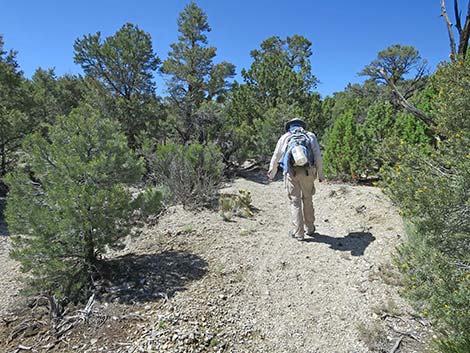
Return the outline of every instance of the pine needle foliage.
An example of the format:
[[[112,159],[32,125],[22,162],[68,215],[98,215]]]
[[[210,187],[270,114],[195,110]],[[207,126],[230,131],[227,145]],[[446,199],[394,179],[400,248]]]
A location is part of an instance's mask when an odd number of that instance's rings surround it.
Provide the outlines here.
[[[85,105],[75,109],[67,116],[59,117],[55,125],[50,127],[47,139],[38,133],[28,136],[23,144],[24,154],[22,166],[8,175],[6,180],[10,188],[6,210],[6,218],[13,242],[12,257],[20,262],[22,269],[27,275],[30,292],[51,294],[64,301],[79,301],[87,296],[100,271],[100,257],[109,250],[123,247],[122,240],[131,233],[131,217],[135,209],[143,205],[143,197],[139,197],[134,201],[127,185],[138,182],[144,171],[144,163],[128,147],[125,135],[119,132],[119,125],[115,122],[104,118],[90,107]],[[158,206],[161,197],[158,193],[154,193],[144,201]]]
[[[437,350],[447,353],[468,352],[470,347],[470,151],[470,127],[468,121],[468,103],[470,99],[470,64],[460,61],[441,66],[432,78],[432,84],[437,94],[432,108],[441,134],[446,136],[446,140],[438,141],[432,149],[425,153],[414,147],[404,145],[400,147],[402,159],[393,167],[389,169],[386,181],[386,190],[395,202],[399,204],[404,215],[411,223],[408,241],[401,247],[397,261],[398,265],[405,277],[405,292],[421,313],[433,321],[440,334],[436,342]]]

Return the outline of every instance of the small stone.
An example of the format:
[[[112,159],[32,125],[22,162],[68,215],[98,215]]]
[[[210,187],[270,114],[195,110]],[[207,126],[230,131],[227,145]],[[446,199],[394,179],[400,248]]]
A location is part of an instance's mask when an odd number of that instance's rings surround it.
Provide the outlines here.
[[[363,213],[366,209],[367,207],[364,205],[362,205],[355,208],[355,209],[357,213]]]
[[[208,335],[207,333],[204,339],[204,342],[207,343],[211,341],[214,337],[212,334],[208,333]]]

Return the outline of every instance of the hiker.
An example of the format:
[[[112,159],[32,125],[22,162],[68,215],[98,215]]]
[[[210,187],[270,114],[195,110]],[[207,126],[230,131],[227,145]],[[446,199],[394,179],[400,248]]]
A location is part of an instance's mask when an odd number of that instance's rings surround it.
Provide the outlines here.
[[[278,141],[270,163],[268,174],[269,180],[273,180],[276,175],[279,164],[283,170],[284,182],[290,202],[291,218],[294,227],[289,233],[290,236],[299,240],[304,240],[306,235],[313,236],[315,232],[314,220],[315,221],[312,197],[315,192],[314,181],[318,175],[319,182],[323,182],[324,178],[322,166],[322,159],[317,139],[314,133],[306,131],[306,124],[301,118],[295,118],[285,123],[285,132]]]

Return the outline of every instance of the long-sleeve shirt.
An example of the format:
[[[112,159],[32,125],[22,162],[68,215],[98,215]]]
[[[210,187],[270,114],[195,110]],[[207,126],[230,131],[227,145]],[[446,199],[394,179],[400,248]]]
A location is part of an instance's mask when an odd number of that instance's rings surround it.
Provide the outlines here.
[[[276,175],[278,167],[278,164],[287,148],[289,137],[292,135],[289,131],[279,138],[275,150],[271,159],[269,170],[270,170],[272,176]],[[318,178],[320,181],[324,180],[322,158],[319,145],[315,134],[311,132],[307,132],[308,135],[311,141],[311,145],[314,158],[314,165]]]

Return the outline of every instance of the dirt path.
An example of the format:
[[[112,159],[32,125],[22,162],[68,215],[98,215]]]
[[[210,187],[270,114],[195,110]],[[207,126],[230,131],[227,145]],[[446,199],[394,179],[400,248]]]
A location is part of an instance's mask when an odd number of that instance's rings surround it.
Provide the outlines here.
[[[390,290],[380,283],[370,284],[369,277],[375,266],[387,261],[389,253],[396,243],[397,235],[402,232],[401,220],[390,206],[384,203],[377,189],[328,186],[320,185],[314,201],[317,209],[317,235],[304,244],[286,237],[289,227],[288,208],[281,182],[265,187],[271,189],[259,200],[265,210],[263,217],[266,225],[260,235],[260,255],[253,265],[253,275],[248,281],[253,290],[252,306],[262,324],[269,350],[286,351],[350,352],[364,350],[357,337],[357,323],[367,321],[372,314],[371,308],[391,295]]]
[[[356,187],[338,184],[319,184],[314,200],[316,215],[317,235],[305,242],[299,242],[287,236],[290,225],[287,200],[282,181],[267,184],[238,178],[232,186],[224,191],[236,193],[239,189],[250,190],[257,213],[252,219],[237,218],[232,222],[224,222],[219,215],[208,212],[193,214],[178,209],[160,222],[159,231],[165,234],[180,234],[172,237],[173,247],[189,249],[208,262],[208,274],[171,299],[169,312],[178,314],[181,320],[168,313],[169,322],[174,323],[158,338],[153,340],[154,346],[167,351],[184,352],[184,340],[202,332],[202,337],[213,342],[215,352],[221,347],[230,352],[348,352],[389,351],[400,336],[397,332],[414,332],[416,338],[419,328],[409,319],[411,310],[398,295],[398,287],[391,285],[398,280],[390,264],[391,253],[404,233],[402,220],[397,211],[379,189],[371,187]],[[415,342],[403,340],[400,352],[420,351]],[[176,340],[172,343],[166,337],[171,337]],[[177,343],[182,338],[183,342],[179,347]]]
[[[20,285],[18,279],[20,273],[18,264],[9,257],[8,254],[10,250],[10,244],[6,224],[2,216],[1,215],[5,206],[5,198],[0,197],[0,317],[13,306],[14,303],[18,301],[18,293]]]
[[[126,324],[127,336],[111,340],[108,335],[117,329],[112,325],[104,326],[85,337],[86,342],[74,346],[74,351],[135,352],[226,352],[346,353],[378,351],[389,352],[398,339],[402,339],[398,352],[424,352],[421,324],[412,318],[412,311],[398,295],[397,278],[390,264],[391,253],[404,235],[402,220],[388,199],[377,188],[336,184],[318,184],[315,198],[317,235],[302,243],[288,237],[289,223],[288,203],[282,180],[267,184],[254,180],[238,179],[223,192],[236,192],[240,189],[250,190],[256,210],[253,218],[234,218],[227,223],[219,214],[208,211],[193,213],[178,207],[173,208],[154,226],[149,226],[141,237],[131,241],[121,255],[133,256],[133,263],[141,261],[146,271],[142,270],[133,297],[122,304],[139,319]],[[153,295],[144,301],[135,295],[145,288]]]

